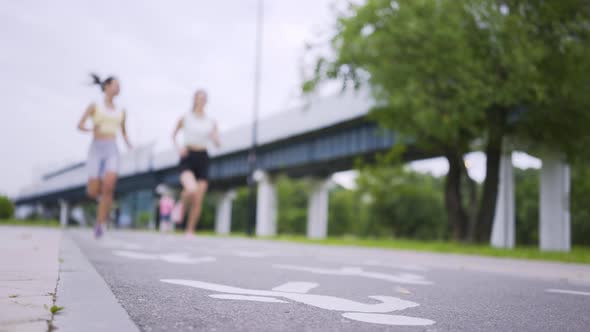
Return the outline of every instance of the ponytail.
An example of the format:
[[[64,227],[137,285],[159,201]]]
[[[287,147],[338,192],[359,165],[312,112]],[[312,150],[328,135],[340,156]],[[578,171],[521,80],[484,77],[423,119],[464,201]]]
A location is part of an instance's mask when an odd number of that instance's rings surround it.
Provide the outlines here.
[[[90,73],[91,79],[92,77],[92,83],[90,84],[97,85],[98,85],[102,87],[103,83],[98,75],[93,73]]]
[[[97,74],[93,73],[90,73],[92,80],[91,84],[100,86],[101,90],[104,91],[106,85],[109,85],[112,81],[116,79],[114,76],[110,76],[105,79],[104,81],[100,79],[100,78]]]

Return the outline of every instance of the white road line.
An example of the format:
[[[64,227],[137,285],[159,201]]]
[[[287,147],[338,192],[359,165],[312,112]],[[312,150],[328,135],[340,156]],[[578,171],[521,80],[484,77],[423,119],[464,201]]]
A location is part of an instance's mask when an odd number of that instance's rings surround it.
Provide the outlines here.
[[[290,303],[277,298],[281,298],[327,310],[340,311],[345,318],[362,322],[389,325],[416,326],[425,326],[435,324],[435,321],[427,319],[407,316],[392,315],[387,313],[420,306],[416,303],[389,296],[368,296],[380,303],[364,303],[328,295],[294,293],[283,291],[277,291],[276,289],[302,290],[306,288],[318,286],[318,284],[310,282],[289,282],[270,291],[254,289],[248,289],[219,284],[204,282],[196,280],[168,279],[161,279],[162,282],[224,293],[225,294],[212,294],[208,296],[218,299],[276,303]]]
[[[167,283],[186,286],[234,295],[240,295],[264,297],[277,298],[283,298],[327,310],[351,312],[380,313],[388,313],[394,311],[398,311],[419,306],[419,304],[414,302],[403,300],[395,297],[374,295],[368,297],[379,302],[377,303],[365,303],[338,297],[325,295],[293,293],[252,289],[248,289],[194,280],[172,279],[163,279],[159,281]]]
[[[274,268],[308,272],[316,274],[346,276],[355,276],[367,278],[383,280],[391,282],[400,283],[420,285],[432,285],[433,282],[426,280],[423,276],[419,275],[405,273],[393,275],[389,274],[380,273],[365,271],[361,268],[357,267],[345,267],[338,269],[330,269],[304,266],[281,264],[274,264]]]
[[[236,300],[247,301],[261,302],[272,303],[290,303],[285,301],[270,297],[253,296],[249,296],[233,294],[211,294],[213,295],[209,295],[209,297],[220,299]]]
[[[546,292],[553,293],[569,294],[574,295],[590,296],[590,292],[586,292],[570,290],[556,289],[547,289]]]
[[[361,263],[364,265],[380,267],[384,267],[398,269],[408,270],[413,271],[426,272],[429,270],[428,269],[422,266],[416,265],[410,265],[408,264],[404,265],[392,264],[384,263],[378,260],[367,260]]]
[[[141,245],[133,243],[109,239],[104,242],[101,243],[101,246],[107,248],[120,248],[130,250],[140,250],[144,248]]]
[[[300,293],[307,293],[312,289],[318,287],[318,283],[302,282],[289,282],[277,287],[276,287],[271,290],[276,291],[283,292]]]
[[[182,264],[195,264],[211,262],[215,262],[217,258],[208,256],[202,257],[198,257],[192,258],[186,253],[173,253],[169,254],[147,253],[128,251],[120,250],[116,250],[112,252],[115,255],[128,258],[144,260],[160,260],[171,263]]]
[[[405,316],[383,314],[363,313],[359,313],[351,312],[342,314],[343,317],[353,320],[370,323],[398,326],[426,326],[435,324],[435,321],[430,320],[421,318]]]
[[[241,257],[252,258],[262,258],[271,256],[271,254],[263,252],[247,251],[234,251],[233,253],[237,256]]]

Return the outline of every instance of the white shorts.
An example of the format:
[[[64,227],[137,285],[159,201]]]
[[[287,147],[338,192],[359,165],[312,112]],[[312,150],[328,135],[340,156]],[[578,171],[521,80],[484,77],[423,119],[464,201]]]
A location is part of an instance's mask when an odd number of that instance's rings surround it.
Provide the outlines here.
[[[91,145],[89,151],[87,162],[88,178],[103,178],[106,172],[112,172],[117,173],[119,165],[119,154],[116,142],[116,140],[94,140]]]

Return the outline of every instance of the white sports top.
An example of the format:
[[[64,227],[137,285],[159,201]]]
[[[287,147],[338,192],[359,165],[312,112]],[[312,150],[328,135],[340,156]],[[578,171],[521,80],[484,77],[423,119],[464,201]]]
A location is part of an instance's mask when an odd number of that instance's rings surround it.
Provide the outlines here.
[[[123,121],[125,117],[125,113],[122,108],[109,109],[104,103],[96,103],[94,112],[92,118],[94,122],[95,130],[99,133],[105,135],[115,136],[120,128]]]
[[[183,126],[184,140],[185,146],[195,146],[206,147],[210,139],[210,135],[214,128],[214,121],[204,115],[200,116],[191,111],[183,117]]]

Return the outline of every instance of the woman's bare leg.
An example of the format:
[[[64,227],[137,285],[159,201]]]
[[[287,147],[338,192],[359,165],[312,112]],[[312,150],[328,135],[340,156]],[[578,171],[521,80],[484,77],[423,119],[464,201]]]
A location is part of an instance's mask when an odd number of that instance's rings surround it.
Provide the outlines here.
[[[99,197],[101,189],[101,180],[98,178],[90,178],[88,181],[87,185],[86,192],[89,197],[93,199],[97,199]]]
[[[113,172],[107,172],[104,177],[103,182],[102,191],[100,197],[100,201],[98,206],[97,217],[97,223],[104,225],[106,224],[110,210],[111,210],[115,188],[117,180],[117,174]]]
[[[183,190],[181,194],[181,200],[183,205],[181,218],[184,219],[187,210],[192,204],[197,193],[198,183],[193,173],[188,170],[186,170],[181,173],[180,180],[183,187]],[[189,229],[187,225],[187,234]],[[189,221],[188,226],[190,223],[190,216]]]
[[[195,230],[201,215],[202,209],[202,203],[206,192],[208,187],[208,181],[198,181],[197,189],[196,193],[193,197],[187,228],[187,233],[192,234]]]

